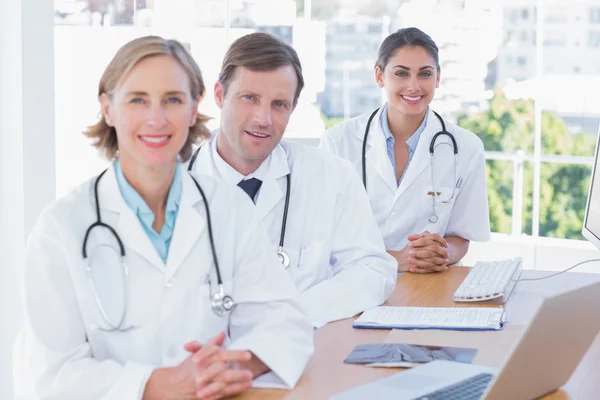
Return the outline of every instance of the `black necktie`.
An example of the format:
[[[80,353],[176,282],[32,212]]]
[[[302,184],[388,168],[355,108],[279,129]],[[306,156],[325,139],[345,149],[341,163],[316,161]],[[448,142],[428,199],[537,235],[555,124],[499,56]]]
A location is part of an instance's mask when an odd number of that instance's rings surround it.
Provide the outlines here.
[[[254,201],[255,196],[260,187],[262,183],[262,181],[258,179],[254,178],[252,178],[247,180],[243,180],[238,183],[238,186],[241,188],[248,194],[252,201]]]

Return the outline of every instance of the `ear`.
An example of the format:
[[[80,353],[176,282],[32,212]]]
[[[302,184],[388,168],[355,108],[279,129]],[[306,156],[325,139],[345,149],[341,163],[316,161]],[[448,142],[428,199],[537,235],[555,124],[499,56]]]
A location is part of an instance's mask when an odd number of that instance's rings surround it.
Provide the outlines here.
[[[114,126],[112,121],[111,110],[111,102],[109,97],[106,93],[102,93],[99,98],[100,103],[101,107],[101,111],[103,118],[107,125],[108,125],[112,127]]]
[[[214,98],[217,105],[221,110],[223,107],[225,95],[225,88],[223,84],[219,81],[217,81],[214,86]]]
[[[441,76],[441,71],[438,70],[437,72],[436,85],[436,86],[434,87],[439,88]]]
[[[379,66],[376,66],[375,69],[375,78],[377,83],[380,88],[383,88],[384,86],[383,71]]]

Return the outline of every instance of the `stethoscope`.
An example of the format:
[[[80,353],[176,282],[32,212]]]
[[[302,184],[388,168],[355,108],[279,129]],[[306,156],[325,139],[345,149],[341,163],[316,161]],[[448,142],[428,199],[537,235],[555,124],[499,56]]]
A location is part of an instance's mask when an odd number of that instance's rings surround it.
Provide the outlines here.
[[[105,323],[108,328],[98,327],[99,330],[111,332],[117,331],[126,332],[136,327],[132,325],[123,328],[128,306],[129,270],[125,258],[126,254],[124,245],[116,231],[112,227],[101,220],[98,192],[98,185],[100,180],[107,171],[106,169],[97,178],[94,185],[94,195],[97,221],[90,225],[86,232],[83,243],[83,256],[84,260],[88,260],[87,247],[88,238],[92,230],[97,227],[102,227],[108,229],[116,240],[118,244],[121,263],[121,268],[124,287],[124,307],[118,323],[114,324],[109,317],[100,299],[95,282],[92,271],[91,261],[89,259],[86,268],[87,276],[90,281],[96,304]],[[220,317],[233,309],[235,304],[231,296],[225,294],[224,287],[217,258],[209,209],[207,198],[197,181],[191,176],[204,202],[205,208],[210,245],[218,283],[218,291],[212,295],[211,304],[212,309],[215,314]],[[108,245],[99,245],[110,247]]]
[[[282,225],[280,235],[279,245],[276,253],[280,262],[284,268],[288,268],[290,264],[290,259],[288,254],[283,248],[284,244],[287,219],[290,198],[291,188],[291,173],[286,176],[286,192],[284,209],[282,221]],[[200,151],[202,147],[201,145],[193,154],[188,165],[188,171],[191,171]]]
[[[442,125],[442,130],[436,133],[431,140],[429,150],[431,161],[431,168],[432,200],[432,211],[428,217],[429,222],[436,223],[439,219],[436,210],[436,198],[438,195],[435,187],[434,172],[433,172],[435,144],[438,137],[442,135],[446,135],[451,139],[454,153],[454,181],[456,181],[458,169],[458,146],[455,138],[451,133],[447,131],[444,121],[438,113],[432,110]],[[371,122],[380,109],[378,108],[373,111],[368,120],[365,130],[362,149],[362,177],[365,188],[367,188],[366,171],[366,150],[367,140],[370,129]],[[443,204],[450,203],[454,198],[456,193],[456,189],[460,187],[462,181],[461,177],[453,188],[452,196],[447,200],[440,200]]]

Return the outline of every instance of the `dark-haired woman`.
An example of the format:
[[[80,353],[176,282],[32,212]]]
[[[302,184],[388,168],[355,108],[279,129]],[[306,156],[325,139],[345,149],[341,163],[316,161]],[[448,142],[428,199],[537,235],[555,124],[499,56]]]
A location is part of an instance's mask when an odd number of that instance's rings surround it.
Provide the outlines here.
[[[452,264],[459,262],[467,252],[470,241],[487,241],[490,237],[489,216],[486,186],[486,174],[483,144],[477,136],[445,120],[429,106],[440,83],[440,70],[438,48],[430,36],[416,28],[403,28],[389,36],[381,43],[375,68],[375,78],[379,87],[385,90],[387,101],[382,107],[326,130],[320,146],[352,162],[362,178],[388,252],[397,259],[399,272],[427,273],[444,271]]]

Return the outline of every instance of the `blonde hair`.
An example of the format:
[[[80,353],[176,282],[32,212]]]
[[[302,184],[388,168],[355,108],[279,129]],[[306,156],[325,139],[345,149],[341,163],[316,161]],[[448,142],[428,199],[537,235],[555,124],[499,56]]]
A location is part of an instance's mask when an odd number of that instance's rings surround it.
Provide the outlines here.
[[[206,89],[199,66],[181,43],[175,40],[167,40],[158,36],[146,36],[132,40],[119,49],[105,70],[99,82],[98,99],[104,94],[110,96],[122,80],[138,63],[147,58],[164,55],[172,57],[182,66],[189,78],[190,82],[191,95],[194,100],[203,95]],[[99,122],[87,128],[83,135],[93,140],[93,145],[109,160],[115,159],[118,152],[118,142],[115,128],[108,125],[102,114]],[[211,134],[205,124],[210,118],[199,113],[195,123],[190,129],[188,137],[179,154],[182,161],[187,161],[192,153],[192,147],[203,139],[210,138]]]

